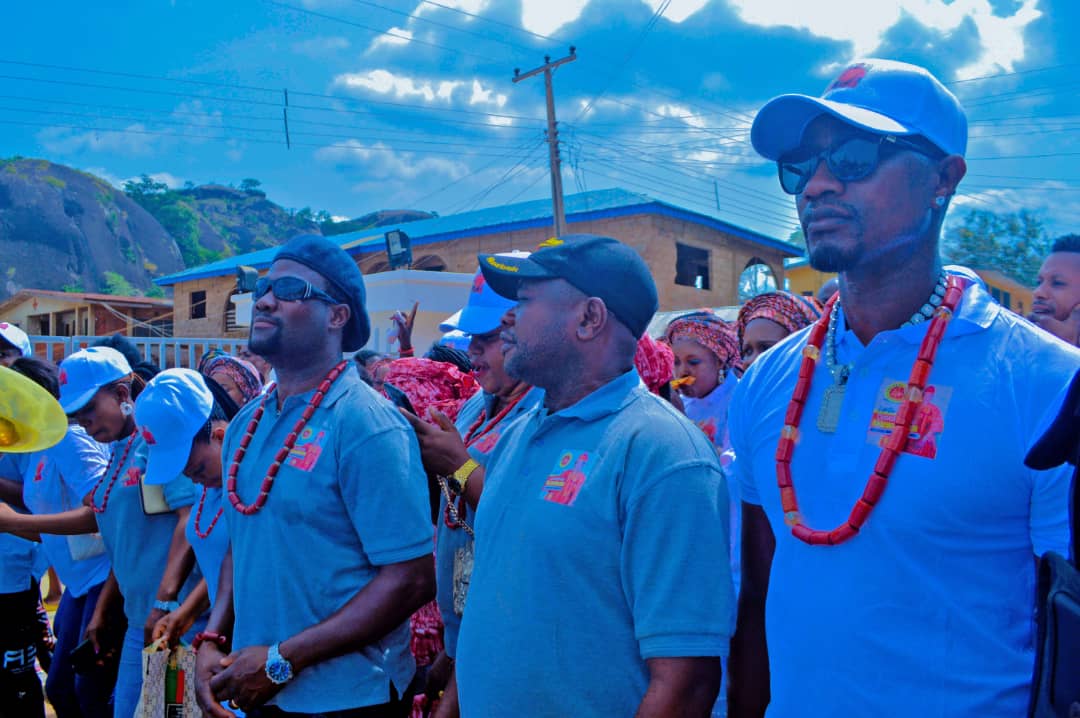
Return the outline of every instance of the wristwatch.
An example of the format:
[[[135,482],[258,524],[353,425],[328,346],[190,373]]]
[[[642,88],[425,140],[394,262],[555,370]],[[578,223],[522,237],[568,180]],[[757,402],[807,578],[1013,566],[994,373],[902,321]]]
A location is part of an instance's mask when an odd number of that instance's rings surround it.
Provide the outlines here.
[[[453,480],[457,483],[457,489],[459,494],[463,494],[468,479],[479,466],[478,462],[470,457],[462,466],[455,470],[452,476]]]
[[[294,677],[293,668],[290,662],[281,655],[279,649],[280,643],[275,643],[269,647],[265,667],[265,672],[270,681],[276,685],[283,685],[289,681]]]
[[[180,608],[179,602],[175,600],[170,601],[166,601],[158,599],[154,601],[153,606],[154,609],[163,611],[169,613],[176,611]]]

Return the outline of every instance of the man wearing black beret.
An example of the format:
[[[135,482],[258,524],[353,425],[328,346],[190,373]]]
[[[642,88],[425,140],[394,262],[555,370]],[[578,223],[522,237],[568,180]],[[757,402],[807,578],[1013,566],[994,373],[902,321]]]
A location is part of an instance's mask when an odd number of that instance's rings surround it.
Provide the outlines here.
[[[354,261],[337,245],[318,235],[297,236],[280,249],[267,275],[257,282],[249,346],[272,364],[279,382],[237,415],[225,437],[223,455],[229,504],[224,510],[231,543],[211,621],[199,642],[197,685],[200,703],[209,716],[229,716],[225,706],[240,708],[256,718],[273,718],[330,713],[339,718],[403,718],[410,708],[410,683],[416,670],[409,649],[408,616],[434,597],[433,549],[425,480],[416,437],[404,419],[342,362],[342,352],[360,349],[370,336],[362,277]]]

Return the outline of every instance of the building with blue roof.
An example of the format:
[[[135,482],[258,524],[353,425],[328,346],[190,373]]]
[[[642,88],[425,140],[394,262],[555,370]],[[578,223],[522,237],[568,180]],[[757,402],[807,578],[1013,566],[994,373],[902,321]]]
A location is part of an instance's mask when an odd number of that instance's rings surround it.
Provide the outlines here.
[[[601,234],[615,237],[637,249],[652,269],[659,293],[661,311],[737,304],[739,278],[744,269],[756,264],[766,265],[782,287],[785,258],[802,255],[801,248],[775,238],[641,194],[616,188],[572,194],[565,198],[568,232]],[[532,249],[553,234],[551,201],[535,200],[333,236],[354,259],[365,275],[388,271],[384,234],[398,228],[410,237],[414,259],[413,269],[467,273],[477,270],[476,254]],[[157,285],[173,288],[176,336],[238,336],[247,332],[235,324],[230,296],[234,293],[237,266],[246,265],[265,272],[277,251],[270,248],[217,261],[155,279]],[[460,307],[445,307],[447,315]]]

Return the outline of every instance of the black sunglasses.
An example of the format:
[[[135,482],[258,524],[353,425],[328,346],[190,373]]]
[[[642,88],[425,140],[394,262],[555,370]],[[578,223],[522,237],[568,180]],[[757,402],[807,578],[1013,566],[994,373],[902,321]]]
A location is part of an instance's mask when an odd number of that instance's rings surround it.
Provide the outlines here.
[[[823,159],[831,174],[838,180],[845,183],[861,180],[873,174],[884,157],[893,152],[906,149],[931,157],[943,156],[940,151],[914,141],[891,135],[874,137],[857,136],[844,140],[833,146],[800,160],[781,159],[777,162],[779,178],[782,189],[789,194],[796,195],[802,192]]]
[[[298,301],[312,299],[320,300],[329,304],[340,304],[344,302],[315,287],[310,283],[298,277],[290,276],[283,276],[272,280],[264,277],[257,280],[254,292],[254,299],[257,300],[266,295],[269,291],[273,291],[276,298],[283,301]]]

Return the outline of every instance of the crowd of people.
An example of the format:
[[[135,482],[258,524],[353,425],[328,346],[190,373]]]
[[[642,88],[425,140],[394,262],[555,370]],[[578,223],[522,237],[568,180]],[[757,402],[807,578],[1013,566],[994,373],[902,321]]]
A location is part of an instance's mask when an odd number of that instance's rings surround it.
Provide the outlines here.
[[[59,718],[135,715],[143,687],[142,652],[153,641],[194,646],[197,699],[206,716],[365,718],[551,716],[1019,716],[1027,706],[1034,664],[1035,558],[1047,551],[1068,552],[1068,471],[1026,469],[1023,459],[1080,365],[1080,238],[1063,237],[1043,265],[1030,322],[999,306],[973,272],[941,264],[938,239],[949,203],[965,173],[966,118],[954,95],[921,67],[866,59],[846,67],[821,97],[782,95],[760,110],[750,133],[755,150],[777,164],[781,187],[795,198],[812,266],[839,276],[825,302],[776,290],[746,300],[733,323],[706,309],[679,315],[655,339],[646,333],[659,299],[649,268],[635,250],[611,237],[569,234],[528,253],[482,254],[468,300],[445,330],[468,337],[467,352],[440,344],[414,357],[411,314],[399,313],[396,356],[363,350],[371,334],[361,271],[337,244],[312,234],[288,240],[257,284],[249,341],[237,357],[212,350],[193,368],[157,369],[116,336],[53,363],[36,357],[21,329],[0,323],[0,361],[53,395],[71,422],[59,444],[31,453],[0,453],[1,651],[0,716],[44,716],[37,662],[49,670],[44,692]],[[65,587],[51,630],[42,624],[38,579],[50,564]]]

